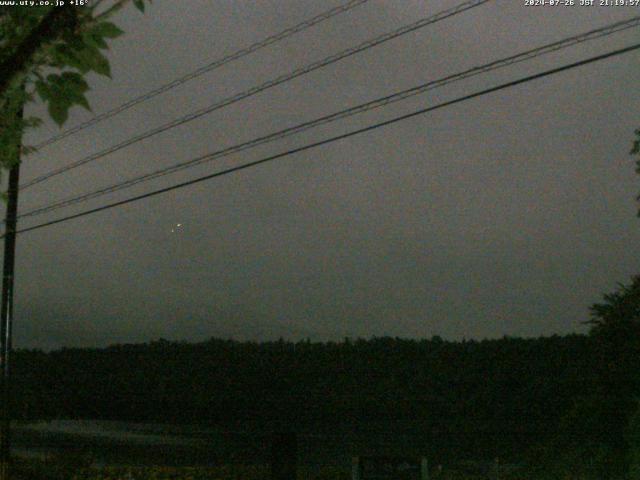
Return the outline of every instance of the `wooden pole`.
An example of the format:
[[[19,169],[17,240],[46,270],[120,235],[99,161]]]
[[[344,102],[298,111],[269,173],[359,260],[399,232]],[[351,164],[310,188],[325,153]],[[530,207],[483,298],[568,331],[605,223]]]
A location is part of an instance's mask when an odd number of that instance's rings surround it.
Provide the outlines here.
[[[9,480],[10,457],[11,447],[11,430],[10,425],[11,419],[10,404],[11,398],[10,365],[10,357],[12,348],[13,308],[15,251],[16,241],[17,211],[20,165],[20,147],[17,152],[18,157],[9,174],[9,179],[4,242],[4,255],[0,319],[1,323],[0,334],[0,366],[1,372],[0,379],[0,408],[1,412],[0,433],[0,480]],[[22,118],[22,108],[17,115]]]

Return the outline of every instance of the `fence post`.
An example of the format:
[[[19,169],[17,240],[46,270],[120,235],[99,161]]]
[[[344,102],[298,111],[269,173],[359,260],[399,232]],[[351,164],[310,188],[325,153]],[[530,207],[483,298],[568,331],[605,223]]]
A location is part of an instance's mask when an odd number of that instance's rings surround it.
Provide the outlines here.
[[[430,476],[429,475],[429,471],[428,462],[427,458],[423,457],[421,459],[421,465],[420,476],[421,480],[429,480]]]
[[[296,433],[287,431],[275,432],[272,437],[271,454],[271,480],[296,480],[297,460],[297,438]]]

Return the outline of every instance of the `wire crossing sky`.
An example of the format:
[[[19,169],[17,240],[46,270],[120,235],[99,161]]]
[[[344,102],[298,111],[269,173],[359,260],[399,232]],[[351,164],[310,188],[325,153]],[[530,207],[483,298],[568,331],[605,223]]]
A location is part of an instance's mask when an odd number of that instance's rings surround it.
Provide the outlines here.
[[[147,193],[121,201],[112,203],[76,214],[18,230],[16,233],[24,233],[71,220],[134,202],[182,188],[201,182],[239,171],[291,155],[364,133],[440,109],[498,91],[586,65],[640,49],[640,43],[610,52],[522,78],[445,102],[440,104],[413,112],[379,123],[333,137],[265,158],[181,183]]]
[[[242,49],[214,61],[144,94],[136,97],[114,108],[100,114],[87,121],[68,129],[36,145],[35,149],[41,149],[58,141],[119,114],[139,104],[171,90],[192,80],[204,74],[212,71],[234,61],[251,54],[312,27],[333,17],[339,15],[365,3],[370,0],[352,0],[342,5],[333,8],[273,35]]]
[[[609,25],[501,59],[455,74],[395,93],[310,121],[209,154],[161,169],[88,193],[67,198],[58,202],[33,209],[19,215],[18,218],[23,218],[40,215],[124,189],[147,181],[258,146],[309,130],[309,129],[394,103],[461,80],[509,66],[585,42],[605,37],[640,25],[640,16]]]
[[[356,46],[331,55],[320,60],[299,68],[244,91],[205,107],[153,129],[126,140],[118,144],[74,162],[68,165],[49,172],[25,183],[20,186],[21,191],[25,189],[48,180],[56,176],[94,161],[132,145],[189,122],[267,90],[350,57],[407,34],[480,6],[493,0],[469,0],[454,7],[422,19],[366,41]]]

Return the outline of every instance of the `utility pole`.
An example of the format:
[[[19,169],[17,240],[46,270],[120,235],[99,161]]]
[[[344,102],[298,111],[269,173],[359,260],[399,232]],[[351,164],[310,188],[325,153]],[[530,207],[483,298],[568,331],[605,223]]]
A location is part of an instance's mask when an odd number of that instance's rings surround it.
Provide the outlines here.
[[[10,359],[12,346],[14,275],[20,157],[22,139],[19,137],[16,152],[9,174],[4,241],[4,256],[0,318],[0,467],[0,480],[9,480],[11,441],[11,413],[10,409],[11,395]],[[53,7],[18,46],[10,57],[0,64],[0,96],[6,93],[12,82],[19,75],[24,72],[38,50],[43,46],[59,38],[66,32],[72,32],[78,27],[78,9]],[[0,111],[0,115],[16,115],[17,120],[22,120],[24,104],[13,110],[10,106],[4,111]]]
[[[13,301],[14,285],[14,273],[18,199],[20,158],[20,148],[18,148],[14,165],[10,169],[9,178],[4,241],[4,254],[1,307],[0,350],[0,367],[1,371],[0,382],[1,389],[0,394],[1,421],[0,426],[0,480],[9,480],[11,436],[10,421],[11,414],[10,409],[11,393],[10,370],[10,358],[12,346]],[[17,115],[22,118],[22,106]]]

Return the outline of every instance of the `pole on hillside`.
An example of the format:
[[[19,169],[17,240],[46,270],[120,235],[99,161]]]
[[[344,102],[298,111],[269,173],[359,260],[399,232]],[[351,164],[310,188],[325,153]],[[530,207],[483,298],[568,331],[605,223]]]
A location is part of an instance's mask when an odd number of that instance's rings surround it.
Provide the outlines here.
[[[20,160],[19,153],[15,164],[10,170],[9,179],[4,242],[4,258],[2,283],[0,343],[0,362],[1,376],[0,385],[1,389],[0,394],[1,419],[0,428],[0,480],[9,480],[10,444],[10,408],[11,390],[9,362],[12,346],[13,302],[14,284],[14,274],[17,216]],[[22,110],[18,115],[22,117]]]

